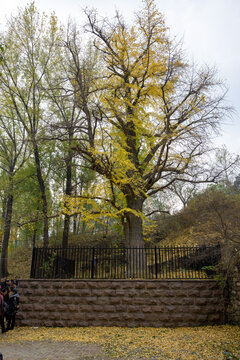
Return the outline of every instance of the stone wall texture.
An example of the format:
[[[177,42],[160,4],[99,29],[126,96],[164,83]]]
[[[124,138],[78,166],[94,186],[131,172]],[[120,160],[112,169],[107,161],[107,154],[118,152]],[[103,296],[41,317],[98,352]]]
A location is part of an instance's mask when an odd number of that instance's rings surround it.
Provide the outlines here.
[[[240,325],[240,260],[239,263],[235,266],[230,284],[229,295],[229,302],[227,310],[227,318],[228,322],[235,324]]]
[[[21,306],[17,318],[17,324],[23,326],[123,326],[134,327],[139,326],[164,327],[193,326],[221,324],[225,321],[224,315],[225,308],[222,288],[218,287],[215,281],[208,280],[82,280],[19,280],[19,286],[20,302]]]

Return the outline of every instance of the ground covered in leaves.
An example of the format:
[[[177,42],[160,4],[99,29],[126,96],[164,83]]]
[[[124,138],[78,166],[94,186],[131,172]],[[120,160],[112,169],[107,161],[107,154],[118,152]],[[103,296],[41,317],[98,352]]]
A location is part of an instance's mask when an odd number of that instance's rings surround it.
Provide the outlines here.
[[[201,359],[206,360],[214,359],[218,360],[235,359],[240,359],[240,327],[225,325],[224,326],[184,328],[134,328],[102,327],[70,328],[17,328],[0,337],[0,346],[6,343],[12,343],[12,347],[15,348],[13,343],[46,341],[55,342],[63,341],[69,343],[69,350],[71,353],[71,342],[79,342],[86,345],[95,344],[101,349],[100,357],[94,354],[86,359],[150,359],[197,360]],[[84,358],[79,356],[79,360]]]

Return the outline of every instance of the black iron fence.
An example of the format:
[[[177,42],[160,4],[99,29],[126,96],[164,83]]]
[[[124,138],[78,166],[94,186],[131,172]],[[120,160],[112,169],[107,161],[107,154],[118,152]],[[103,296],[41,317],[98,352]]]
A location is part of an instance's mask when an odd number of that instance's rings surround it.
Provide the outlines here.
[[[31,278],[90,279],[129,279],[133,278],[140,279],[201,279],[213,276],[215,270],[212,268],[221,260],[221,252],[220,245],[214,246],[204,246],[198,247],[176,246],[148,248],[89,248],[79,247],[57,248],[34,248],[32,257]]]

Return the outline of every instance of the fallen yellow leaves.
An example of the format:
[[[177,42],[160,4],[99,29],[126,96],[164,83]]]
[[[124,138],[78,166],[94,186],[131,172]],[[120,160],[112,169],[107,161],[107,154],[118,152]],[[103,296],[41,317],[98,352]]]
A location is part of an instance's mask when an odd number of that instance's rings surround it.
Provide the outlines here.
[[[185,328],[130,328],[108,327],[65,328],[17,328],[12,332],[10,332],[0,338],[0,342],[39,341],[74,341],[86,343],[95,343],[101,346],[106,355],[106,359],[157,359],[180,360],[206,360],[210,359],[223,360],[240,359],[240,327],[227,325],[222,326]]]

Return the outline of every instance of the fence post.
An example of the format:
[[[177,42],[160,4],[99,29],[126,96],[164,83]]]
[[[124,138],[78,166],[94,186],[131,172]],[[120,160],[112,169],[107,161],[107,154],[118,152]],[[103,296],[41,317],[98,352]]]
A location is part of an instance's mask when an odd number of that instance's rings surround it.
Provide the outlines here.
[[[157,272],[158,268],[157,261],[157,248],[155,245],[155,275],[157,280]]]
[[[36,259],[36,249],[34,246],[32,254],[31,269],[30,278],[32,278],[36,277],[35,271],[36,273],[35,269],[36,263],[35,265]],[[1,356],[0,359],[1,360]]]
[[[93,246],[92,251],[92,263],[91,276],[92,280],[94,277],[94,267],[95,253],[95,249]]]

